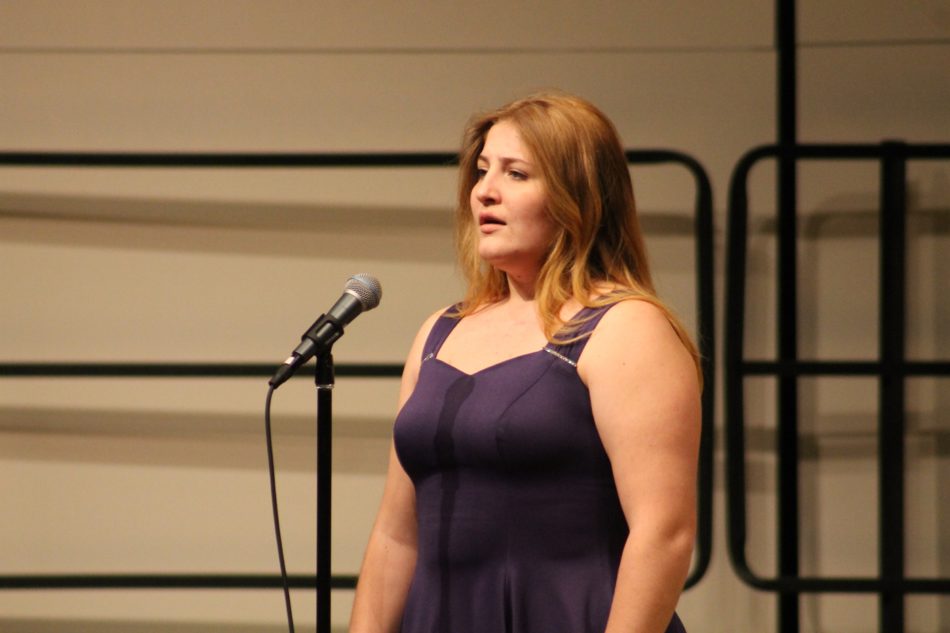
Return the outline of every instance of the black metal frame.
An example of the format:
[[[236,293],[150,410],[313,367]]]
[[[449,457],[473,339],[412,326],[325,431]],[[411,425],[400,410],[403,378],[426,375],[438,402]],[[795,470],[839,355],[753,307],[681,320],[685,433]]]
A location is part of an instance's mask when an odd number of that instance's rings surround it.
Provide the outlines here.
[[[630,150],[625,153],[629,163],[645,165],[675,163],[685,167],[695,179],[695,244],[697,280],[698,342],[706,384],[703,394],[703,413],[697,508],[699,517],[696,556],[686,587],[694,586],[707,570],[711,556],[712,538],[713,432],[715,368],[712,195],[709,178],[698,161],[683,153],[665,150]],[[0,152],[0,166],[141,168],[146,167],[181,168],[213,168],[424,167],[449,167],[457,163],[456,154],[431,152],[397,153],[289,153],[273,154],[239,153],[88,153]],[[0,589],[119,589],[278,588],[282,586],[278,575],[221,574],[22,574],[0,576]],[[274,365],[223,363],[0,363],[0,379],[22,377],[158,378],[177,377],[271,377]],[[401,374],[402,366],[397,364],[336,364],[336,376],[395,378]],[[294,575],[290,577],[290,587],[313,589],[316,585],[316,575]],[[356,583],[356,575],[331,576],[331,588],[352,590]],[[297,377],[313,376],[313,367],[301,368]]]
[[[797,479],[799,457],[797,440],[798,396],[798,381],[782,376],[778,385],[778,423],[779,443],[784,447],[778,456],[778,485],[780,497],[786,501],[780,506],[779,538],[782,542],[795,543],[794,547],[782,548],[778,554],[779,573],[798,576],[798,521],[799,505]],[[776,26],[776,107],[777,141],[783,147],[790,147],[797,143],[798,122],[797,111],[797,19],[796,0],[776,0],[775,14]],[[778,161],[776,186],[779,235],[777,268],[780,276],[797,269],[797,254],[794,237],[797,233],[797,163],[784,155]],[[783,284],[778,287],[779,358],[784,361],[796,358],[797,345],[797,285]],[[799,600],[796,594],[780,594],[777,607],[778,633],[797,633],[800,627]]]
[[[778,593],[782,601],[795,605],[796,613],[779,619],[782,633],[798,630],[797,606],[799,594],[809,592],[876,593],[882,597],[880,612],[881,632],[902,633],[904,626],[904,595],[910,593],[950,593],[950,578],[906,578],[904,570],[904,399],[905,379],[912,376],[950,376],[950,360],[912,361],[905,359],[906,161],[950,159],[950,145],[886,142],[881,144],[821,145],[769,145],[750,150],[738,163],[730,180],[724,350],[726,424],[728,541],[730,559],[739,577],[753,587]],[[744,358],[745,281],[748,209],[747,180],[753,165],[766,158],[778,159],[780,165],[802,160],[877,160],[881,163],[880,316],[880,361],[798,361],[797,353],[796,300],[793,289],[789,298],[780,291],[778,325],[778,361],[749,361]],[[824,375],[879,376],[879,401],[880,575],[876,578],[822,577],[800,577],[798,573],[798,484],[797,387],[799,377]],[[749,376],[776,376],[779,380],[778,496],[779,568],[776,578],[763,578],[751,570],[745,557],[746,509],[743,380]],[[795,219],[779,223],[779,259],[796,246]],[[785,289],[798,287],[794,259],[778,267],[778,287]]]

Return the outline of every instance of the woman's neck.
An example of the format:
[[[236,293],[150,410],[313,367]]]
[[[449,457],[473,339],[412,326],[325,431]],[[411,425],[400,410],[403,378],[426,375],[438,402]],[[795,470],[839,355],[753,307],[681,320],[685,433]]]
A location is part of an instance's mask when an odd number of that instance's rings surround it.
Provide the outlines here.
[[[523,277],[507,274],[508,295],[509,299],[515,303],[535,303],[536,297],[537,284],[538,280],[536,276],[527,277]]]

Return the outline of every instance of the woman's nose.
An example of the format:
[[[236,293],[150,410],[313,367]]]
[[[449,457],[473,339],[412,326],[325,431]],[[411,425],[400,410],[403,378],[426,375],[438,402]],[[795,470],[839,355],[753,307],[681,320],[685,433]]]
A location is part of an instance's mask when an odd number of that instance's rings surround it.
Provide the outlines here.
[[[498,194],[495,182],[494,175],[489,171],[482,174],[481,178],[477,181],[473,190],[473,194],[480,204],[487,206],[498,202]]]

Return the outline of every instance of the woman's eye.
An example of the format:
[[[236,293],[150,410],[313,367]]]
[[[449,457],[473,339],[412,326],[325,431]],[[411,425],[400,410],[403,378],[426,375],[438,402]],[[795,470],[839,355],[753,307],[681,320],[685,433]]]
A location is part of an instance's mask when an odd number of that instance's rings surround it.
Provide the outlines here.
[[[477,179],[482,179],[485,175],[487,173],[487,169],[481,167],[477,167],[475,171]]]
[[[509,173],[512,178],[516,180],[523,180],[527,179],[527,174],[516,170],[511,170]]]

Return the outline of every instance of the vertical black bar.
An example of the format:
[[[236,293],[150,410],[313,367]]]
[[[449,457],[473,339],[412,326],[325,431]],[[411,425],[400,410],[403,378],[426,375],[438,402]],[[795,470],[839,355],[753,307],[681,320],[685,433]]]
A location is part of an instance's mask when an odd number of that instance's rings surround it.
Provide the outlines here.
[[[779,573],[783,577],[797,577],[799,573],[799,489],[798,484],[799,462],[798,439],[798,378],[792,375],[784,375],[779,378],[777,411],[778,427],[778,498],[777,502],[778,518]],[[795,205],[796,201],[794,164],[780,172],[781,194],[783,202],[779,217],[778,318],[779,360],[786,362],[797,361],[797,274]],[[779,616],[780,620],[779,633],[797,633],[799,629],[799,593],[788,589],[780,595]]]
[[[879,418],[880,576],[887,581],[901,581],[904,576],[904,434],[905,387],[904,382],[905,332],[906,156],[903,143],[884,143],[881,177],[880,263],[881,269],[880,304],[880,348],[882,371],[879,387]],[[882,592],[880,603],[880,631],[888,633],[904,633],[904,595],[898,588]]]
[[[776,10],[778,95],[777,102],[778,133],[780,149],[778,168],[778,225],[778,356],[781,361],[794,362],[797,358],[797,171],[794,152],[797,141],[797,35],[796,6],[794,0],[777,0]],[[799,573],[798,414],[798,382],[795,376],[781,376],[778,383],[778,495],[777,506],[779,576],[797,577]],[[778,633],[799,633],[799,595],[797,591],[784,591],[779,594],[778,617]]]
[[[316,529],[316,633],[330,633],[331,561],[331,483],[332,461],[332,389],[334,385],[334,371],[332,354],[326,353],[317,357],[315,380],[317,392],[317,506]]]
[[[745,579],[746,507],[744,416],[744,376],[742,370],[744,351],[748,197],[746,189],[749,167],[747,158],[743,158],[731,177],[729,193],[729,216],[727,232],[724,322],[724,400],[725,420],[727,540],[730,559],[740,576]]]
[[[795,0],[776,0],[777,77],[777,128],[779,145],[793,145],[798,142],[797,135],[797,13]]]
[[[696,164],[692,169],[696,179],[697,193],[694,225],[695,229],[695,251],[697,276],[696,297],[699,320],[699,346],[702,356],[701,363],[704,380],[702,398],[702,427],[698,471],[699,475],[697,509],[699,520],[697,534],[697,558],[695,568],[687,580],[686,587],[694,586],[704,575],[710,563],[712,550],[712,540],[714,449],[715,340],[714,303],[714,232],[712,216],[712,187],[700,165]]]

